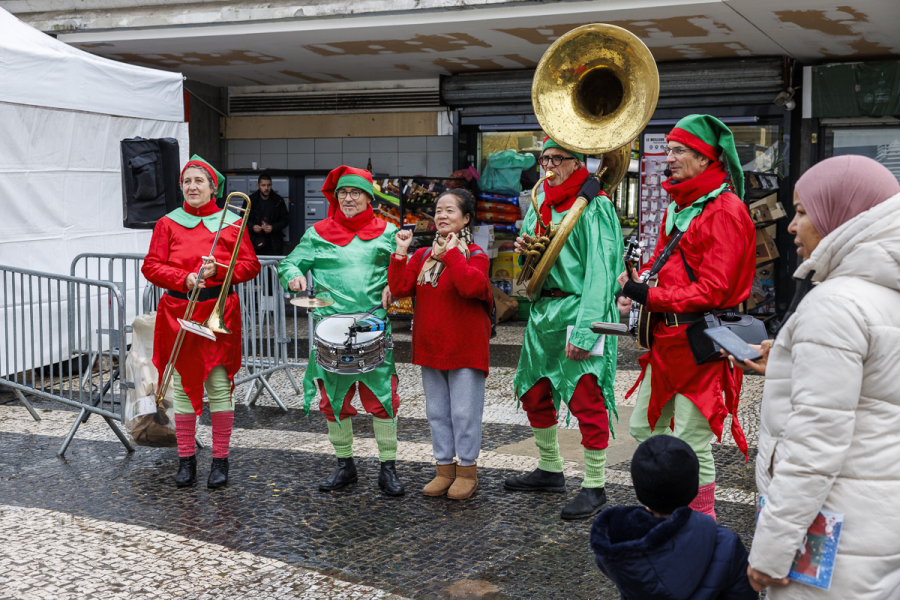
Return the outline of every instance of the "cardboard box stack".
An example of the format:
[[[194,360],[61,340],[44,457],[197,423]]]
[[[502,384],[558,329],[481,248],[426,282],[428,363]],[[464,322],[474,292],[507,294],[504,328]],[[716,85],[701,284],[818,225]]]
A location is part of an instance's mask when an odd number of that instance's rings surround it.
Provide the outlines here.
[[[756,261],[757,269],[750,296],[746,302],[746,308],[770,313],[775,308],[771,304],[775,296],[774,260],[780,257],[775,241],[777,228],[775,221],[785,217],[787,213],[781,203],[777,201],[777,194],[773,193],[759,200],[752,202],[749,207],[750,215],[756,226]]]

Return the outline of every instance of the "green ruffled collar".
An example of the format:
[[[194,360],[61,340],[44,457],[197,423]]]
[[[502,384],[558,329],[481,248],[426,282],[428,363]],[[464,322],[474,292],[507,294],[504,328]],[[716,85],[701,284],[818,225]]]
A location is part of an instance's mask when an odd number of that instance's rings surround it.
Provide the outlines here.
[[[729,184],[725,183],[718,188],[706,195],[696,200],[689,205],[683,208],[680,212],[676,212],[677,203],[673,200],[668,207],[665,227],[666,231],[666,235],[671,235],[673,229],[677,227],[679,231],[685,232],[693,219],[701,213],[705,205],[716,198],[729,187]]]
[[[202,217],[189,214],[182,208],[178,208],[167,214],[166,216],[180,225],[188,229],[193,229],[202,222],[205,227],[213,234],[217,231],[221,217],[221,210],[207,216]],[[225,223],[230,224],[240,221],[240,217],[231,211],[227,211],[225,218]]]

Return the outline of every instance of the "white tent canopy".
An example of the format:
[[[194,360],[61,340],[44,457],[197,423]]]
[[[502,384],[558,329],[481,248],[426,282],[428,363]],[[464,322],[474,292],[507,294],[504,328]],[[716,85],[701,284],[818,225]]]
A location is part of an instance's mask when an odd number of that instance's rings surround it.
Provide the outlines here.
[[[184,116],[181,75],[119,63],[80,51],[41,33],[0,9],[0,265],[68,275],[73,258],[83,253],[146,253],[152,231],[124,229],[123,224],[120,140],[132,138],[177,138],[183,165],[188,159],[188,131]],[[4,345],[0,347],[0,372],[14,373],[65,357],[68,351],[85,346],[83,338],[108,325],[108,310],[101,310],[92,323],[68,335],[66,321],[94,306],[83,297],[65,298],[66,286],[37,300],[28,295],[37,282],[19,279],[19,288],[13,289],[12,279],[4,278],[0,299]],[[50,321],[44,322],[51,309],[62,314],[53,325],[57,332],[48,331]],[[124,292],[132,299],[137,292],[132,280]],[[136,310],[130,302],[125,322],[130,323]],[[90,273],[90,277],[107,276],[101,273]]]
[[[68,273],[71,260],[81,252],[146,252],[150,231],[123,229],[119,141],[138,136],[146,138],[173,137],[179,140],[183,163],[187,160],[188,145],[187,126],[183,121],[182,75],[129,65],[92,55],[64,44],[23,23],[0,8],[0,202],[3,217],[0,221],[0,264],[56,273]]]
[[[135,118],[178,122],[183,121],[182,78],[180,74],[134,66],[99,57],[71,47],[23,23],[4,10],[0,8],[0,101],[13,103]]]

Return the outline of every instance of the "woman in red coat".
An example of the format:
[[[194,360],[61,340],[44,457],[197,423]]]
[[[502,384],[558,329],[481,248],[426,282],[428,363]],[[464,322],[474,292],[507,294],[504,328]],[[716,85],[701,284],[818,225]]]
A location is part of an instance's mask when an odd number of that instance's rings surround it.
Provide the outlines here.
[[[480,452],[485,383],[489,365],[490,309],[493,303],[488,276],[490,262],[484,251],[472,243],[471,228],[475,221],[475,200],[466,190],[455,189],[444,192],[436,201],[435,220],[438,234],[433,245],[406,257],[413,236],[410,231],[399,231],[396,237],[397,249],[388,269],[388,284],[394,297],[416,297],[412,337],[412,363],[421,366],[426,399],[426,413],[432,432],[433,453],[437,463],[437,476],[422,491],[427,496],[447,495],[450,499],[467,499],[477,488],[476,460]]]
[[[157,221],[142,271],[148,281],[166,290],[159,303],[155,327],[153,364],[159,370],[159,386],[180,327],[178,319],[184,317],[191,292],[200,287],[199,298],[190,320],[202,323],[209,317],[220,293],[226,270],[215,263],[228,264],[237,241],[238,227],[224,227],[211,257],[206,256],[212,246],[222,214],[213,197],[221,195],[224,184],[222,176],[210,165],[195,155],[182,171],[181,180],[185,204]],[[196,479],[195,435],[196,419],[202,411],[204,385],[208,394],[212,424],[213,458],[207,487],[216,488],[226,485],[228,477],[228,451],[233,422],[233,379],[241,364],[241,320],[239,299],[233,288],[225,300],[224,321],[231,334],[216,334],[216,341],[187,331],[176,361],[172,384],[174,389],[176,433],[180,460],[175,482],[178,487],[192,486]],[[243,235],[231,283],[238,284],[254,278],[261,269],[246,231]],[[240,226],[240,218],[228,211],[224,221]]]

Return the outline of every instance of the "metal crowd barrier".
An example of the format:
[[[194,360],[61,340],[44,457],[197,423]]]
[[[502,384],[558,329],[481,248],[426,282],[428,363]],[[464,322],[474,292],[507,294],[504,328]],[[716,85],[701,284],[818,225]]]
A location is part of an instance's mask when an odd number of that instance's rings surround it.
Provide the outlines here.
[[[269,380],[274,373],[281,371],[285,373],[296,394],[301,394],[301,389],[290,371],[290,367],[305,368],[308,363],[299,361],[299,354],[288,352],[291,339],[287,335],[287,323],[284,291],[278,280],[277,268],[278,258],[262,257],[260,261],[262,270],[255,279],[235,287],[240,299],[242,314],[242,365],[246,371],[246,375],[235,379],[235,385],[250,382],[244,401],[250,405],[255,405],[262,391],[266,390],[284,411],[288,409],[271,385]],[[296,332],[293,345],[297,345]]]
[[[125,313],[122,331],[125,335],[120,337],[118,326],[105,330],[111,337],[110,342],[113,349],[117,350],[121,347],[127,348],[131,342],[126,336],[131,332],[131,324],[136,316],[142,314],[141,307],[142,292],[149,286],[140,271],[145,255],[137,254],[84,253],[75,257],[70,266],[70,276],[112,283],[116,286],[122,297],[122,304]],[[97,353],[88,351],[88,359],[92,366],[99,357]],[[114,376],[118,377],[122,374],[117,370]],[[83,422],[86,422],[89,415],[85,415]]]
[[[9,387],[35,420],[41,420],[23,393],[59,402],[80,410],[58,453],[64,455],[79,427],[91,413],[101,416],[130,453],[134,450],[115,421],[123,422],[125,387],[117,380],[125,364],[125,308],[123,295],[114,283],[79,277],[52,274],[0,265],[0,281],[3,313],[0,328],[2,339],[0,350],[0,387]]]

